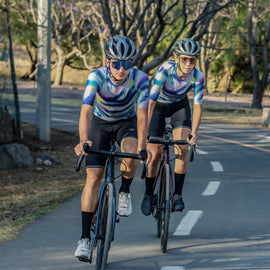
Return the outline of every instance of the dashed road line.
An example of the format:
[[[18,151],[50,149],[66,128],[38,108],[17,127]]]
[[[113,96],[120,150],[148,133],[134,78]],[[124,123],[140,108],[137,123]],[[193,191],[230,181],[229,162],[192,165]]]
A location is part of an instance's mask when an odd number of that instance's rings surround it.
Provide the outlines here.
[[[270,139],[270,136],[262,135],[256,135],[257,137],[265,139]]]
[[[202,196],[210,196],[215,195],[221,183],[220,181],[210,181],[207,186],[203,193],[202,192]]]
[[[196,153],[199,154],[207,154],[209,153],[200,149],[196,148]]]
[[[173,235],[188,235],[192,232],[191,231],[203,214],[203,211],[199,210],[190,210],[183,218],[177,227]]]
[[[218,161],[212,161],[210,162],[213,168],[213,171],[216,172],[223,172],[224,171],[222,166],[220,162]]]
[[[163,266],[162,265],[161,270],[184,270],[186,269],[182,266]]]

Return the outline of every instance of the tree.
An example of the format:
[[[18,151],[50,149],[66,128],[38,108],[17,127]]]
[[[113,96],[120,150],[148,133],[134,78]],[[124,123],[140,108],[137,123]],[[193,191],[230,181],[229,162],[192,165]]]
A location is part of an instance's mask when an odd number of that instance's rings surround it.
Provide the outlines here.
[[[106,32],[103,27],[103,21],[95,10],[96,8],[93,4],[86,1],[62,0],[52,2],[52,39],[54,55],[54,60],[56,64],[56,77],[54,83],[55,86],[60,85],[62,82],[64,69],[65,65],[71,65],[79,59],[82,59],[84,67],[91,69],[101,64],[99,60],[94,65],[90,65],[88,56],[92,53],[92,46],[96,41],[98,36],[101,43]],[[94,51],[97,51],[96,47]]]
[[[25,78],[35,79],[37,67],[37,2],[35,1],[20,0],[16,2],[12,1],[10,7],[11,24],[13,31],[13,38],[16,43],[25,46],[27,52],[31,63],[30,68],[23,76]]]
[[[199,41],[208,31],[208,27],[216,14],[225,8],[239,1],[233,0],[225,0],[223,1],[209,0],[204,1],[178,0],[171,1],[165,0],[131,1],[101,0],[99,3],[102,11],[104,23],[107,27],[111,36],[115,34],[123,34],[137,41],[139,46],[139,50],[134,64],[139,68],[148,73],[155,68],[172,55],[172,48],[176,41],[181,37],[191,37]],[[164,42],[167,45],[164,47]]]
[[[248,44],[250,49],[250,58],[252,70],[254,85],[252,105],[251,104],[252,108],[261,109],[262,107],[262,102],[264,91],[267,86],[270,82],[269,72],[270,72],[269,56],[270,38],[270,6],[265,7],[265,2],[261,0],[251,0],[248,4],[247,29],[246,35],[242,30],[240,34]]]

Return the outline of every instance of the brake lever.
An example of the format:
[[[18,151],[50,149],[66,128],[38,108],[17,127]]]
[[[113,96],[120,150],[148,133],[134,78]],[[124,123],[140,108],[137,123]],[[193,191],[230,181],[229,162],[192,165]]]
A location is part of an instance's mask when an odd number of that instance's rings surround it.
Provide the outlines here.
[[[84,158],[84,155],[80,155],[82,156],[78,157],[76,167],[76,171],[79,171],[81,166],[81,164]],[[83,146],[85,152],[87,152],[89,149],[90,148],[88,144],[86,143],[84,143]]]
[[[81,164],[84,158],[84,155],[80,155],[82,156],[78,157],[76,167],[76,171],[78,172],[80,170]]]
[[[147,174],[148,176],[148,168],[146,163],[147,157],[147,151],[145,148],[141,150],[141,154],[140,152],[143,162],[143,169],[141,177],[141,179],[144,179]]]
[[[146,159],[143,163],[143,169],[141,177],[141,179],[144,179],[148,174],[148,166],[146,164]]]

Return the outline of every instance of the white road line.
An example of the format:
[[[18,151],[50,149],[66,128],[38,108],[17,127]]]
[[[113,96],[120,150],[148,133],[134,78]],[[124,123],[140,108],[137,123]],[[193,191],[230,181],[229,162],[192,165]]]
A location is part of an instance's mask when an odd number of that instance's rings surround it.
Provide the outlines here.
[[[223,168],[220,162],[218,161],[212,161],[210,162],[213,168],[213,171],[216,172],[223,172]]]
[[[173,234],[174,235],[189,235],[192,229],[196,224],[203,214],[203,211],[199,210],[190,210],[192,211],[188,211],[188,212],[181,221],[180,223]]]
[[[212,130],[213,131],[224,132],[225,129],[220,129],[207,126],[201,126],[200,129]]]
[[[257,137],[266,139],[270,139],[270,136],[260,135],[256,135]]]
[[[78,121],[65,119],[57,118],[53,117],[55,118],[51,118],[51,120],[59,122],[76,123],[78,123]]]
[[[209,196],[214,195],[217,191],[221,183],[220,181],[210,181],[207,186],[203,193],[202,192],[202,196]]]
[[[182,266],[163,266],[162,265],[161,270],[184,270],[186,269]]]
[[[201,150],[197,148],[196,149],[196,153],[201,154],[208,154],[208,152]]]

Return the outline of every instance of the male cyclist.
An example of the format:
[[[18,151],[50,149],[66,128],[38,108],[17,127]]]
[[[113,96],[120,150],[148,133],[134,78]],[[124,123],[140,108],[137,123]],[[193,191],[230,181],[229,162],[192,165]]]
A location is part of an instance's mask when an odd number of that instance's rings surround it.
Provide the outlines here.
[[[96,149],[110,150],[110,139],[113,134],[123,152],[135,153],[140,154],[141,150],[146,147],[147,127],[148,123],[147,116],[148,102],[149,80],[147,75],[143,72],[133,67],[133,61],[137,52],[137,48],[132,40],[124,36],[116,35],[108,40],[104,46],[104,51],[106,55],[106,66],[97,69],[91,72],[88,77],[82,103],[79,122],[79,132],[80,142],[74,149],[78,156],[82,154],[86,155],[86,167],[87,177],[81,198],[82,230],[82,234],[75,252],[75,256],[81,260],[87,261],[89,256],[90,236],[90,228],[93,216],[97,205],[98,197],[98,191],[103,174],[106,161],[106,157],[99,155],[87,155],[83,149],[83,144],[86,143]],[[129,188],[136,171],[138,165],[138,161],[131,159],[123,159],[120,168],[122,172],[122,182],[119,192],[118,214],[121,216],[129,216],[132,212],[131,198]]]
[[[165,127],[165,118],[169,116],[173,132],[173,140],[187,140],[188,134],[192,134],[191,144],[197,145],[198,139],[198,133],[202,112],[202,104],[204,89],[204,76],[199,70],[195,68],[198,57],[201,51],[199,43],[190,38],[185,38],[175,42],[173,55],[174,57],[174,62],[170,61],[166,61],[160,66],[156,72],[153,84],[150,91],[149,100],[148,116],[149,126],[149,136],[162,138]],[[182,211],[184,208],[184,203],[182,197],[182,191],[187,169],[188,157],[188,145],[177,146],[175,150],[176,159],[175,162],[175,187],[173,199],[172,211]],[[151,161],[148,165],[148,176],[145,181],[146,189],[144,197],[142,202],[141,209],[144,215],[150,215],[154,180],[156,176],[158,163],[161,155],[161,149],[160,145],[148,143],[147,149],[152,153],[152,157]],[[194,88],[194,96],[193,117],[191,117],[191,112],[189,102],[187,95]]]

